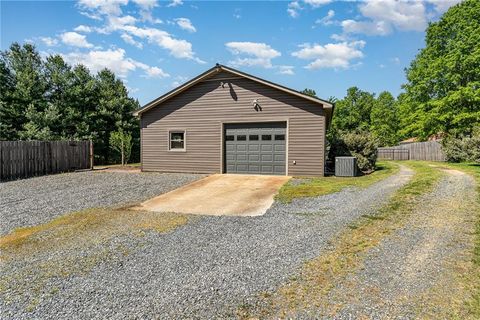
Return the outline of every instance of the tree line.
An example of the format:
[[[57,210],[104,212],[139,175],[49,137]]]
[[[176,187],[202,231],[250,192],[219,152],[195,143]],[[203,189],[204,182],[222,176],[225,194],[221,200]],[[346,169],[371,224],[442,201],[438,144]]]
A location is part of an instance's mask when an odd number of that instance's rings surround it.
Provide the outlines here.
[[[403,92],[397,97],[386,91],[377,95],[354,87],[348,89],[345,97],[341,99],[332,99],[335,104],[334,114],[328,137],[335,150],[339,150],[338,143],[350,146],[358,151],[362,149],[375,150],[374,146],[393,146],[403,139],[414,138],[424,141],[433,135],[443,136],[452,147],[457,158],[462,154],[470,154],[469,158],[475,157],[470,149],[480,149],[476,144],[480,139],[480,44],[480,0],[466,0],[452,7],[436,22],[430,23],[426,31],[425,46],[406,69],[406,83],[402,86]],[[130,152],[128,145],[133,144],[132,153],[135,160],[139,159],[139,125],[131,112],[140,107],[138,101],[129,97],[125,84],[106,68],[93,75],[84,65],[69,66],[60,55],[50,55],[43,60],[33,45],[13,43],[10,48],[0,53],[0,140],[74,140],[93,139],[97,163],[111,163],[126,157]],[[314,90],[305,88],[304,93],[315,96]],[[370,153],[364,159],[374,159]]]
[[[133,143],[133,157],[139,159],[139,130],[138,121],[131,113],[140,107],[138,101],[128,96],[128,91],[123,82],[111,71],[106,68],[93,75],[85,65],[70,66],[60,55],[51,55],[43,59],[33,45],[13,43],[9,49],[0,53],[0,140],[93,140],[96,163],[111,163],[119,160],[119,153],[114,151],[115,146],[111,142],[112,133],[117,132],[128,138],[130,136]]]
[[[437,22],[430,23],[426,31],[425,45],[406,69],[406,82],[402,87],[402,92],[395,98],[391,93],[384,91],[377,96],[373,93],[363,91],[356,87],[349,88],[345,97],[338,100],[334,98],[335,108],[331,130],[332,135],[342,132],[367,131],[379,140],[379,144],[383,146],[395,145],[401,140],[411,138],[425,140],[434,135],[457,137],[474,135],[480,124],[480,1],[468,0],[451,7]],[[306,89],[304,93],[316,95],[313,90]]]

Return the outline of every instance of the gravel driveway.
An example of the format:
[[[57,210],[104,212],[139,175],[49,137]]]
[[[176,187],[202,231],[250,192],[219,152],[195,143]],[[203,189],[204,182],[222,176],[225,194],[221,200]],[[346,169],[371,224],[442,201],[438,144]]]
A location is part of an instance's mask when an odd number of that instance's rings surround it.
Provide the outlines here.
[[[469,316],[465,314],[451,314],[457,305],[466,300],[461,297],[470,293],[462,287],[462,281],[453,275],[464,269],[472,260],[474,229],[472,221],[472,205],[476,200],[475,183],[472,177],[456,170],[445,170],[447,175],[433,192],[423,196],[422,203],[409,217],[404,226],[391,235],[377,247],[373,248],[366,257],[364,267],[358,272],[348,277],[331,292],[330,305],[342,306],[334,319],[420,319],[424,318],[449,319],[465,319]],[[461,305],[459,309],[465,309]]]
[[[0,183],[0,235],[4,235],[15,228],[35,225],[47,222],[56,217],[66,213],[93,207],[119,205],[142,200],[170,191],[205,176],[204,175],[178,174],[141,173],[89,171],[85,172],[69,173],[39,177],[9,182]]]
[[[263,217],[197,217],[185,225],[167,234],[147,233],[144,237],[124,236],[115,239],[104,246],[129,248],[129,254],[120,256],[108,263],[101,263],[85,274],[66,277],[51,277],[38,294],[30,284],[39,282],[36,272],[31,272],[28,284],[33,289],[22,290],[19,284],[22,280],[11,276],[0,293],[0,311],[7,318],[23,319],[32,318],[104,319],[199,318],[234,318],[236,309],[243,303],[255,298],[258,293],[274,289],[296,273],[303,262],[316,256],[329,245],[329,240],[341,230],[361,216],[387,201],[390,194],[408,181],[412,172],[403,167],[400,172],[366,189],[360,190],[351,189],[321,197],[295,200],[289,204],[275,203]],[[31,261],[13,261],[3,266],[5,277],[15,274]],[[51,259],[50,253],[30,263]],[[35,300],[34,308],[31,302],[33,296]]]

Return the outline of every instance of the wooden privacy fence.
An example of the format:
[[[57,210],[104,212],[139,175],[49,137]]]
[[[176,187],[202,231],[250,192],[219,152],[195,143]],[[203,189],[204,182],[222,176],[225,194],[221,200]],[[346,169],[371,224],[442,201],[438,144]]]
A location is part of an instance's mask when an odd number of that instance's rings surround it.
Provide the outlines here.
[[[50,174],[91,168],[93,164],[93,160],[92,145],[90,141],[0,141],[0,181],[10,180]]]
[[[397,146],[391,147],[383,147],[377,149],[377,156],[379,160],[414,160],[437,161],[446,161],[446,157],[442,149],[441,144],[437,141],[429,141],[425,142],[418,142],[402,144]]]

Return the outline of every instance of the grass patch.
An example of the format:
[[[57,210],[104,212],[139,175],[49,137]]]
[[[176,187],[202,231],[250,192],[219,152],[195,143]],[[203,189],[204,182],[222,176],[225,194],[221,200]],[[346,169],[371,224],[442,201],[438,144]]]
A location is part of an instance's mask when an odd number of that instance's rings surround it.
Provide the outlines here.
[[[18,303],[24,306],[26,311],[33,311],[43,299],[58,292],[57,286],[59,279],[75,276],[83,276],[102,263],[121,261],[139,246],[144,245],[143,236],[149,231],[161,233],[169,232],[179,226],[187,223],[191,217],[178,214],[131,210],[127,208],[94,208],[64,215],[44,224],[23,228],[19,228],[0,238],[0,263],[2,271],[0,275],[0,299],[4,292],[8,293],[5,299],[14,299]],[[131,239],[126,245],[112,240],[125,236]]]
[[[161,233],[169,231],[178,226],[187,223],[187,216],[179,214],[129,210],[128,208],[94,208],[63,215],[47,223],[35,226],[19,228],[0,238],[0,248],[2,252],[2,258],[9,255],[27,254],[64,247],[72,240],[75,244],[79,241],[85,244],[104,242],[115,236],[132,232],[139,233],[150,229]]]
[[[280,288],[267,299],[260,297],[255,305],[243,306],[238,310],[238,315],[242,318],[292,318],[298,312],[307,311],[311,308],[319,308],[334,313],[335,306],[327,306],[325,300],[326,296],[336,284],[340,282],[348,274],[357,270],[361,267],[366,252],[377,245],[390,233],[400,227],[421,199],[422,195],[431,192],[439,180],[443,173],[439,170],[421,162],[405,162],[404,164],[414,169],[415,173],[410,182],[395,192],[388,203],[374,215],[369,215],[364,217],[344,231],[333,243],[333,248],[320,256],[305,263],[299,276]]]
[[[356,177],[337,177],[333,176],[308,179],[303,183],[297,184],[294,178],[282,187],[276,197],[276,199],[286,203],[291,202],[294,198],[309,197],[313,197],[338,192],[347,187],[365,188],[398,172],[399,166],[394,162],[384,161],[386,162],[377,162],[377,166],[376,171],[368,175]]]

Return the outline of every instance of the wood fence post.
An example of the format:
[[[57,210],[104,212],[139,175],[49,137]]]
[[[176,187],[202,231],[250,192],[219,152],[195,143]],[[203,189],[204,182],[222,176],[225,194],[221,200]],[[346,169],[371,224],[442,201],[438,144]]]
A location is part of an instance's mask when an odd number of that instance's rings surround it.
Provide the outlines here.
[[[89,147],[90,150],[89,154],[90,152],[89,158],[90,156],[90,169],[93,170],[94,165],[94,161],[93,146],[93,142],[94,141],[90,140]]]

